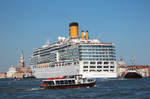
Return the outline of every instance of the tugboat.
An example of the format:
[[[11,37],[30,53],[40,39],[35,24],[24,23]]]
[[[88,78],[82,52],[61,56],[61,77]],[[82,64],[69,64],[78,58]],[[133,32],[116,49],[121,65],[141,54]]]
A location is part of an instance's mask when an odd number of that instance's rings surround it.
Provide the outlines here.
[[[130,72],[126,74],[124,78],[133,79],[138,79],[143,77],[139,74],[135,72]]]
[[[96,80],[94,79],[92,79],[82,78],[82,75],[73,75],[75,76],[64,77],[50,78],[47,79],[42,81],[43,82],[40,87],[46,89],[58,89],[73,88],[80,88],[89,87],[93,87],[95,84]]]
[[[131,79],[138,79],[143,77],[139,74],[137,69],[135,68],[137,67],[132,67],[128,69],[128,73],[124,76],[124,78]]]

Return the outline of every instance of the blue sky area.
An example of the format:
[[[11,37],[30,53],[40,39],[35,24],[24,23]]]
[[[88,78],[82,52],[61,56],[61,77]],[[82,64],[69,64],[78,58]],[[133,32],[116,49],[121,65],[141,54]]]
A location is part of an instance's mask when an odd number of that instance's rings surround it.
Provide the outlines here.
[[[25,56],[25,60],[27,67],[29,63],[29,57],[32,53],[33,49],[40,47],[47,41],[45,40],[50,40],[50,42],[55,42],[58,36],[63,36],[68,37],[69,31],[68,27],[70,22],[79,22],[79,31],[84,30],[88,30],[90,38],[98,38],[104,42],[114,42],[116,45],[117,60],[121,57],[125,60],[126,64],[131,64],[130,60],[133,55],[135,58],[135,64],[150,65],[150,0],[0,0],[0,71],[7,71],[9,66],[13,65],[16,66],[19,62],[20,53],[23,49]]]

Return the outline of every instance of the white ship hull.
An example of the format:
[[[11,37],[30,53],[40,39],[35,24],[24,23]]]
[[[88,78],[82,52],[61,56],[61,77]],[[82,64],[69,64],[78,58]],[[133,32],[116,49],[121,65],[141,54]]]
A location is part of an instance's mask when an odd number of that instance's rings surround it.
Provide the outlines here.
[[[51,67],[47,67],[35,68],[31,71],[33,71],[33,75],[37,78],[49,78],[66,76],[71,75],[76,75],[81,74],[84,76],[82,77],[89,78],[103,79],[112,78],[117,78],[117,73],[115,72],[96,72],[98,71],[92,72],[81,72],[83,71],[79,70],[79,66],[75,66],[76,65],[72,66],[67,66]]]
[[[92,72],[90,73],[83,73],[83,77],[87,78],[91,78],[102,79],[106,79],[113,78],[117,78],[117,73],[111,72],[108,73],[104,72]]]
[[[33,75],[37,78],[47,78],[56,77],[60,77],[70,75],[78,75],[79,73],[79,66],[60,66],[58,67],[45,67],[37,68],[37,67],[32,70],[33,71]]]

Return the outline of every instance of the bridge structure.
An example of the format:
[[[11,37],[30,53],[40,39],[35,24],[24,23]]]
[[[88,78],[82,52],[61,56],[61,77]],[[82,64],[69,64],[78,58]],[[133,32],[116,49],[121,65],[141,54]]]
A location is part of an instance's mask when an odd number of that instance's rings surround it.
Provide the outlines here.
[[[123,65],[119,66],[118,67],[118,77],[126,77],[128,75],[132,73],[132,74],[136,74],[142,77],[150,77],[150,66],[140,65],[132,65],[128,66]]]

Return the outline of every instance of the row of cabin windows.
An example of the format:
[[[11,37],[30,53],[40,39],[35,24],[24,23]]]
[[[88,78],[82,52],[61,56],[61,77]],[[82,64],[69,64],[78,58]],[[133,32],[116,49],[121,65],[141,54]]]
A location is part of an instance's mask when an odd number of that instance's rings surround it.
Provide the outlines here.
[[[74,64],[75,65],[79,64],[79,62],[76,62],[72,63],[59,63],[50,65],[50,67],[61,66],[65,66]],[[49,67],[49,65],[44,65],[46,66],[40,66],[43,67]],[[40,67],[39,66],[39,68],[40,68]]]
[[[106,64],[110,64],[108,63],[113,64],[115,63],[113,62],[84,62],[84,64],[90,64],[88,63],[93,64],[97,64],[95,63],[99,64],[103,64],[101,63]]]
[[[90,48],[88,47],[97,48],[114,48],[116,46],[110,45],[81,45],[78,47],[85,47]]]
[[[58,66],[63,66],[70,65],[75,64],[73,65],[79,64],[79,62],[75,62],[73,63],[62,63],[51,65],[51,67]]]
[[[87,71],[92,72],[103,72],[101,71],[106,72],[110,72],[108,71],[113,72],[115,71],[113,70],[109,70],[105,69],[107,70],[82,70],[85,72],[89,72]]]
[[[56,85],[69,84],[75,84],[75,81],[73,80],[63,80],[61,81],[56,81]]]
[[[98,58],[105,57],[103,58],[108,57],[106,58],[111,57],[115,57],[115,55],[81,55],[79,56],[85,58],[83,57],[88,57],[92,58],[90,57]]]
[[[113,49],[79,49],[80,53],[82,51],[116,51]]]
[[[97,68],[95,67],[99,68],[103,68],[101,67],[106,68],[110,68],[108,67],[113,68],[115,67],[113,66],[83,66],[83,68]]]
[[[116,59],[114,58],[80,58],[81,61],[116,61]]]
[[[75,84],[75,80],[62,80],[60,81],[56,81],[56,85],[71,84]],[[44,81],[44,83],[46,83],[50,85],[54,85],[54,81]]]
[[[106,52],[99,52],[95,51],[97,52],[79,52],[79,54],[114,54],[116,53],[112,51]]]

